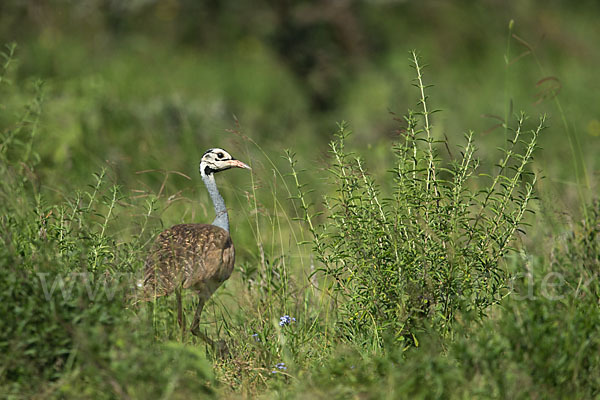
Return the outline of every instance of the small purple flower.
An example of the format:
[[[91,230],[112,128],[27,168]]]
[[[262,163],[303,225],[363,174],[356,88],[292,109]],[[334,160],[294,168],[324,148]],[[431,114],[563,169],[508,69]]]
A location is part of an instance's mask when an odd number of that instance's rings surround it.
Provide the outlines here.
[[[288,316],[290,315],[285,315],[281,317],[280,318],[279,326],[283,327],[283,326],[291,324],[292,322],[296,322],[296,319],[293,317]]]
[[[277,369],[283,371],[287,370],[287,366],[286,368],[285,363],[281,362],[282,363],[277,363],[275,366],[276,370],[271,371],[272,374],[274,374],[278,373]]]

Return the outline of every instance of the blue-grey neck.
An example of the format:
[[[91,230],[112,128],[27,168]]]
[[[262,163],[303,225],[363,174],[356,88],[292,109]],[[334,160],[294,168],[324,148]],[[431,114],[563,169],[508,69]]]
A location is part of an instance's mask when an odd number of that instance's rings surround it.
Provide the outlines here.
[[[217,187],[214,175],[214,172],[207,175],[201,170],[201,175],[205,185],[208,191],[214,206],[216,216],[212,224],[221,228],[229,232],[229,222],[228,215],[224,200],[220,194]]]

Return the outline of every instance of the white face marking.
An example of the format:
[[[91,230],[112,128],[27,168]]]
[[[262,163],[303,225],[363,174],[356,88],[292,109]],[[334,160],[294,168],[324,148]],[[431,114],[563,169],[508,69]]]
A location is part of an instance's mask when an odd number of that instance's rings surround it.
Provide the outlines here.
[[[234,159],[228,152],[220,148],[211,148],[203,155],[202,160],[204,162],[211,163],[219,163],[219,161],[226,161]]]
[[[205,175],[209,175],[211,173],[222,171],[227,169],[232,168],[231,160],[234,158],[226,151],[220,148],[213,148],[206,151],[201,160],[200,167],[200,172]]]

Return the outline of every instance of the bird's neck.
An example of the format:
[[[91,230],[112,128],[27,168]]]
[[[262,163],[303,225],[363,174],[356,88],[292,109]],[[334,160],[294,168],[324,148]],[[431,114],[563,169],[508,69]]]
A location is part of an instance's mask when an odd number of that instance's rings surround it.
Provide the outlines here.
[[[229,222],[228,215],[224,200],[220,194],[217,187],[214,175],[213,173],[206,175],[202,172],[202,178],[210,196],[213,203],[216,216],[212,224],[221,228],[229,232]]]

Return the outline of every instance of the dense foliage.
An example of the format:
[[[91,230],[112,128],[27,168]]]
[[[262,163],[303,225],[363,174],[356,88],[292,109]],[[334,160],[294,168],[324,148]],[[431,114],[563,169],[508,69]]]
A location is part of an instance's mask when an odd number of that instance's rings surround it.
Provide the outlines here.
[[[200,3],[186,0],[119,2],[96,0],[85,2],[7,0],[0,3],[0,38],[20,44],[3,47],[0,69],[0,398],[242,398],[594,398],[600,396],[600,205],[594,197],[599,132],[595,96],[596,72],[588,66],[599,60],[595,2],[519,2],[518,6],[487,0],[477,7],[461,2],[339,2],[257,2],[250,6],[234,1]],[[237,259],[235,273],[207,304],[201,325],[226,351],[218,352],[178,327],[174,297],[161,298],[149,304],[136,302],[135,290],[150,243],[161,229],[176,223],[210,221],[213,217],[207,194],[196,175],[198,156],[217,144],[253,167],[251,176],[227,172],[216,178],[230,210]],[[184,298],[185,317],[192,320],[195,298],[190,292]],[[403,119],[385,108],[410,109]],[[348,119],[330,136],[334,120]],[[421,48],[422,59],[408,49]],[[424,71],[420,59],[432,62]]]
[[[420,93],[419,103],[421,110],[409,113],[399,139],[394,146],[393,184],[386,188],[391,198],[382,198],[380,187],[368,173],[361,158],[346,151],[347,128],[341,124],[337,139],[331,143],[332,166],[328,169],[334,189],[324,199],[329,218],[322,227],[313,230],[316,251],[324,266],[322,270],[332,282],[343,328],[341,334],[354,341],[365,342],[377,348],[386,336],[414,344],[417,330],[426,326],[441,333],[450,331],[456,313],[464,311],[483,316],[492,304],[497,303],[506,287],[507,275],[500,264],[522,226],[531,201],[536,177],[528,169],[545,118],[541,118],[536,127],[526,131],[524,115],[519,117],[499,161],[498,168],[484,184],[471,183],[478,166],[473,133],[467,133],[460,155],[446,165],[439,155],[430,124],[433,112],[428,109],[421,67],[414,51],[412,60],[417,76],[415,85]]]

